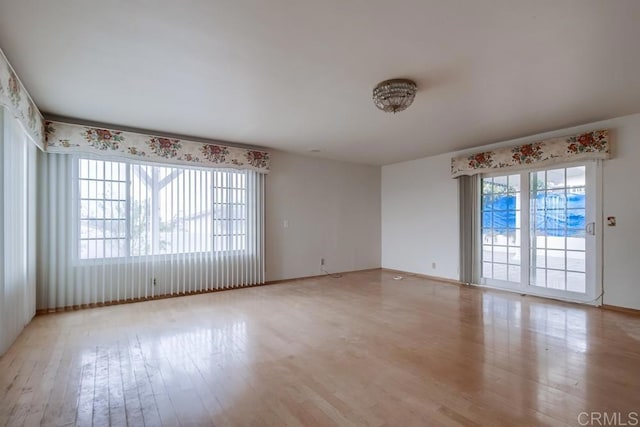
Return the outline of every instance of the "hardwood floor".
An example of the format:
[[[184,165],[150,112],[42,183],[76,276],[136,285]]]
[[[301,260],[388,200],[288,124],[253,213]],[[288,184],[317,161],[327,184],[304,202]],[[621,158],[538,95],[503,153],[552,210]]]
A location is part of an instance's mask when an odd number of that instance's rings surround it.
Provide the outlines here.
[[[380,426],[443,425],[578,425],[580,412],[618,413],[621,420],[640,412],[640,318],[633,315],[414,278],[397,281],[389,271],[350,273],[339,279],[321,278],[261,287],[109,307],[36,317],[8,352],[0,360],[0,425],[100,425],[234,425],[365,425]]]

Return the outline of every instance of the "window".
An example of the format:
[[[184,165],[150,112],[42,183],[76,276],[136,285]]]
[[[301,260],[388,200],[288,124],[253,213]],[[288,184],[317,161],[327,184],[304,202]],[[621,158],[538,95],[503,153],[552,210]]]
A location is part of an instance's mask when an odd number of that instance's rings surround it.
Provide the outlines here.
[[[570,298],[580,295],[594,296],[595,292],[595,189],[595,164],[579,164],[498,176],[490,175],[481,178],[481,198],[480,281],[485,284]]]
[[[585,293],[586,273],[586,172],[584,166],[574,167],[534,172],[530,174],[531,184],[531,217],[532,221],[530,246],[531,268],[531,283],[540,287]]]
[[[247,180],[245,171],[221,171],[155,166],[80,158],[78,162],[78,192],[79,198],[78,215],[78,254],[80,259],[93,259],[157,255],[182,254],[218,251],[244,251],[247,247]]]
[[[520,175],[499,176],[482,179],[482,277],[504,281],[519,282],[521,277],[521,194]]]
[[[80,208],[79,225],[79,250],[80,258],[100,258],[118,256],[126,253],[128,237],[127,232],[127,169],[124,163],[97,161],[81,159],[79,166],[79,178]]]

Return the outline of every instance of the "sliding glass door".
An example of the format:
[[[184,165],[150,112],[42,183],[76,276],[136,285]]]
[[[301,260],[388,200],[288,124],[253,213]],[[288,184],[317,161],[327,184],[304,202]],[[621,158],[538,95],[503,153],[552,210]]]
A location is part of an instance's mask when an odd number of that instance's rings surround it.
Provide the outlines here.
[[[596,278],[597,270],[595,217],[596,213],[596,172],[594,164],[580,164],[511,174],[482,176],[481,181],[481,236],[480,259],[481,284],[515,290],[519,292],[571,300],[588,301],[596,298]]]
[[[482,178],[482,234],[481,238],[482,246],[482,277],[486,283],[501,286],[508,286],[512,284],[519,284],[522,278],[522,241],[521,237],[522,223],[522,205],[521,174],[515,174]]]

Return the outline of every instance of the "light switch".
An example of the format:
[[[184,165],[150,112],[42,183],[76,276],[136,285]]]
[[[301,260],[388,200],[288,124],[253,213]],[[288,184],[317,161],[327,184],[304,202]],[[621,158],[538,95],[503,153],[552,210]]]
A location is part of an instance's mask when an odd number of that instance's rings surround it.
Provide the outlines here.
[[[285,228],[289,228],[289,222],[288,220],[284,220],[283,223],[283,227]]]

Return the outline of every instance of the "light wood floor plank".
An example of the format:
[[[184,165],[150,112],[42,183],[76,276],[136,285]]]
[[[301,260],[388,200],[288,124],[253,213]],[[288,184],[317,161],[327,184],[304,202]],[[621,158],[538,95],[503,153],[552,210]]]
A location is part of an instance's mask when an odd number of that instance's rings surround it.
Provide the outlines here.
[[[5,355],[0,358],[0,425],[246,426],[366,425],[371,426],[448,426],[577,425],[579,412],[640,413],[640,318],[634,315],[443,283],[412,277],[393,281],[394,272],[370,271],[348,274],[339,279],[315,278],[282,284],[36,317]]]

